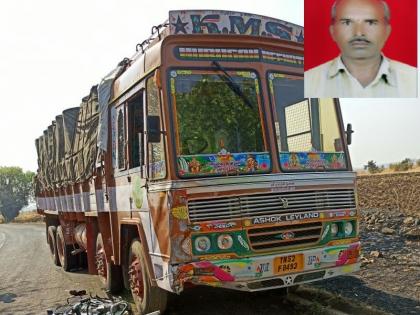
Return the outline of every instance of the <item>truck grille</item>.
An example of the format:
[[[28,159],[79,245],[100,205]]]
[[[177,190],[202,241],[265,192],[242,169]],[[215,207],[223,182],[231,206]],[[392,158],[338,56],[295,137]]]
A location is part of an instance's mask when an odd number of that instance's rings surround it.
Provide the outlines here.
[[[213,220],[225,220],[245,218],[253,218],[261,216],[274,215],[286,213],[294,213],[324,210],[356,209],[354,191],[351,189],[340,189],[338,190],[328,190],[293,192],[272,193],[248,195],[208,199],[190,200],[188,202],[189,217],[191,222],[195,223]]]
[[[297,224],[286,226],[280,226],[257,228],[252,228],[248,230],[248,235],[251,247],[255,250],[267,250],[282,247],[304,245],[317,242],[320,237],[322,229],[322,222],[316,222],[314,223]]]

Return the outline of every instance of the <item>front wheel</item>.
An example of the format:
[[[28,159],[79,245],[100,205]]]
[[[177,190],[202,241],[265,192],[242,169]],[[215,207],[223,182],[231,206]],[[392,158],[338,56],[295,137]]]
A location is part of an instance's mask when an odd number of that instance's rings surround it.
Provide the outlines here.
[[[138,239],[134,239],[131,244],[129,252],[129,277],[130,289],[137,309],[140,314],[146,314],[158,311],[163,314],[167,305],[168,293],[164,290],[156,286],[152,286],[149,273],[146,264],[146,257],[142,245]]]

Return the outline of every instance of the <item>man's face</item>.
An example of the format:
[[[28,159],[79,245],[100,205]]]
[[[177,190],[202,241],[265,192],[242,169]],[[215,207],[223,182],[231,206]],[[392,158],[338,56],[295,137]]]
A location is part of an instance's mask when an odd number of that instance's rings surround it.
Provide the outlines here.
[[[385,13],[383,5],[380,1],[372,0],[342,0],[337,4],[336,11],[336,19],[330,27],[332,37],[339,47],[343,56],[349,59],[369,59],[379,57],[382,49],[392,29],[385,19]]]

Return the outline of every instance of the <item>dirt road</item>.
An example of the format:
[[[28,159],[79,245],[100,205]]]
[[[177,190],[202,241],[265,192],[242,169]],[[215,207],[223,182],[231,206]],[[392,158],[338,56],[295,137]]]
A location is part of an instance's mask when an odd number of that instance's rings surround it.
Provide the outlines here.
[[[60,267],[54,266],[50,258],[45,238],[45,229],[43,224],[0,224],[0,314],[4,315],[33,314],[46,314],[46,310],[65,303],[69,290],[74,289],[80,290],[84,289],[95,294],[105,296],[96,277],[82,272],[63,272]],[[279,297],[279,291],[273,291],[254,294],[225,290],[202,287],[188,290],[173,300],[167,312],[172,315],[177,314],[190,315],[203,314],[240,314],[244,315],[259,314],[299,314],[295,307]]]
[[[68,289],[87,289],[95,293],[101,293],[99,282],[92,276],[85,273],[65,273],[58,267],[54,266],[50,258],[46,241],[44,224],[0,224],[0,314],[4,315],[9,314],[46,314],[46,310],[64,303],[69,296]]]

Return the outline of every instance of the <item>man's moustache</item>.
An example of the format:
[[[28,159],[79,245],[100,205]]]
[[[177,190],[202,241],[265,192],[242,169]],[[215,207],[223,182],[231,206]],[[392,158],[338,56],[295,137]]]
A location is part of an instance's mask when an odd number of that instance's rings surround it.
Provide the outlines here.
[[[349,43],[360,42],[370,43],[370,41],[363,37],[356,37],[352,39],[349,42]]]

